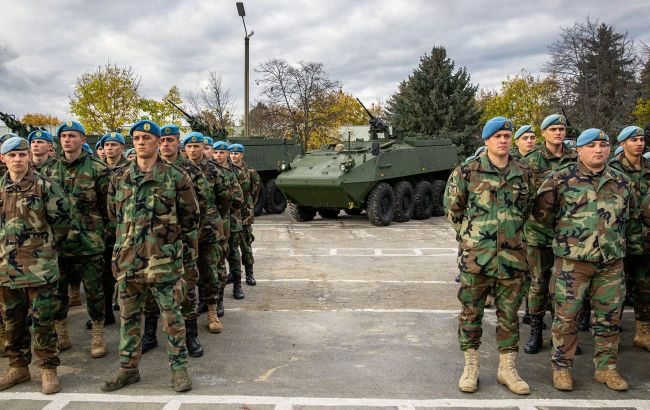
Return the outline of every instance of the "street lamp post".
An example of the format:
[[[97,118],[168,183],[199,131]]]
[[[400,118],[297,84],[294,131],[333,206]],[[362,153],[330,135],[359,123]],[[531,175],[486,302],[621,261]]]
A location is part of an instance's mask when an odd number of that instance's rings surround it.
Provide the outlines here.
[[[245,81],[244,112],[244,137],[249,138],[249,41],[250,37],[254,34],[254,31],[248,32],[245,23],[245,11],[244,7],[243,2],[236,2],[238,13],[242,20],[245,32],[245,74],[244,72]]]

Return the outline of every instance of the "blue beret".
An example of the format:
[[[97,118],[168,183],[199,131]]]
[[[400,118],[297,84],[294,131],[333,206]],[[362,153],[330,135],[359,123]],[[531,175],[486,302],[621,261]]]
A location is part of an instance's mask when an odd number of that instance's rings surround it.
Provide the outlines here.
[[[95,145],[95,150],[99,150],[97,149],[101,148],[103,149],[103,145],[104,137],[100,138]]]
[[[125,151],[125,157],[127,157],[132,154],[135,154],[135,152],[134,148],[131,148]]]
[[[94,153],[91,147],[86,143],[85,142],[82,146],[82,147],[89,155],[93,155]]]
[[[643,157],[646,159],[650,159],[650,152],[647,152],[643,154]]]
[[[123,145],[125,145],[125,140],[123,136],[119,133],[115,132],[110,132],[112,133],[105,134],[100,140],[102,147],[106,142],[111,141],[117,142]]]
[[[553,114],[548,116],[543,120],[541,125],[541,129],[544,130],[550,126],[553,125],[566,125],[566,119],[563,115],[557,114]]]
[[[82,133],[85,137],[86,133],[85,128],[79,122],[68,120],[70,121],[63,122],[57,129],[56,135],[60,138],[61,133],[65,131],[76,131]]]
[[[201,133],[197,132],[190,132],[183,138],[181,142],[181,146],[184,147],[188,143],[204,143],[204,138],[205,138]]]
[[[165,136],[180,135],[180,128],[178,125],[172,124],[166,124],[161,127],[161,136]]]
[[[1,144],[10,138],[14,137],[18,137],[18,135],[13,133],[5,133],[7,134],[3,134],[0,138],[0,144]]]
[[[504,117],[500,116],[498,117],[494,117],[487,121],[483,129],[482,133],[482,137],[484,140],[489,138],[497,132],[501,130],[506,130],[513,131],[513,126],[512,121]]]
[[[244,151],[244,146],[241,144],[235,143],[237,144],[231,144],[228,148],[230,152],[238,152],[243,153]]]
[[[205,144],[208,145],[212,146],[214,142],[213,140],[214,139],[208,136],[205,136],[204,139]]]
[[[622,151],[623,153],[624,147],[622,146],[618,146],[620,147],[617,147],[614,153],[614,155],[617,155],[621,153]]]
[[[644,136],[644,130],[641,128],[637,126],[629,126],[625,128],[624,128],[618,136],[617,138],[618,142],[621,142],[631,137]]]
[[[132,125],[129,131],[129,135],[133,137],[133,132],[138,131],[146,132],[156,136],[160,137],[161,133],[160,132],[160,128],[155,122],[148,120],[141,120]]]
[[[227,143],[223,141],[218,141],[213,144],[213,149],[218,150],[228,150],[229,148]]]
[[[521,127],[515,132],[515,133],[514,139],[516,140],[524,134],[526,133],[533,132],[532,127],[532,125],[525,125]]]
[[[605,133],[605,132],[599,129],[594,128],[590,128],[582,132],[578,138],[577,137],[576,147],[580,147],[590,143],[598,140],[609,141],[609,137]]]
[[[48,131],[40,130],[36,130],[31,132],[28,136],[27,141],[30,143],[34,140],[40,139],[45,141],[54,142],[52,136]]]
[[[486,147],[485,144],[477,149],[473,155],[473,157],[477,157],[478,156],[485,151]]]
[[[13,136],[8,139],[4,142],[0,148],[0,154],[6,154],[12,151],[16,151],[27,150],[29,149],[29,143],[24,138],[17,136]]]

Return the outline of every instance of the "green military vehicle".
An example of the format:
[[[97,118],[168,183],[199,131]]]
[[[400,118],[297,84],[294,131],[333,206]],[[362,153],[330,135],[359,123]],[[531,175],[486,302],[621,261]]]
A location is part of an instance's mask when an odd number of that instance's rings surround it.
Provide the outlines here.
[[[405,222],[411,219],[423,219],[444,214],[443,199],[446,182],[456,164],[457,148],[447,139],[413,138],[404,139],[391,135],[386,124],[366,110],[370,118],[370,140],[349,140],[345,143],[324,145],[321,149],[299,155],[294,161],[281,163],[282,172],[276,180],[276,185],[288,198],[292,216],[299,222],[311,221],[317,213],[322,217],[328,219],[336,218],[342,209],[349,214],[359,214],[365,210],[371,223],[378,226],[388,226],[392,221]]]

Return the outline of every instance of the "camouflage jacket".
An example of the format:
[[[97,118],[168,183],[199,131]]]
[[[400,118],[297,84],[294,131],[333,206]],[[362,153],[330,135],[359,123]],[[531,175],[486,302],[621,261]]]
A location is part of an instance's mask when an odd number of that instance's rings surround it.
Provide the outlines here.
[[[199,207],[199,212],[200,216],[199,221],[199,240],[202,240],[203,229],[206,225],[206,221],[208,213],[209,204],[213,202],[207,179],[199,167],[189,160],[178,155],[175,161],[171,164],[181,171],[185,172],[191,181],[192,181],[194,190]]]
[[[112,258],[112,266],[114,275],[117,280],[131,280],[150,283],[176,281],[183,273],[183,266],[196,263],[198,252],[199,208],[192,182],[186,173],[159,158],[151,171],[146,173],[139,170],[135,161],[112,177],[108,194],[108,210],[110,218],[117,222],[116,241]]]
[[[243,202],[243,193],[236,176],[230,169],[217,164],[217,168],[227,188],[227,199],[222,203],[218,203],[220,213],[224,222],[224,233],[227,238],[229,238],[231,230],[231,215],[233,212],[237,212],[241,209]]]
[[[648,188],[650,185],[650,160],[641,157],[641,169],[636,169],[627,159],[622,152],[608,163],[610,166],[624,173],[630,178],[633,188],[635,203],[636,207],[630,209],[630,218],[627,229],[627,245],[626,254],[635,255],[640,255],[650,253],[650,226],[645,225],[640,218],[642,200],[648,195]]]
[[[63,248],[63,256],[85,256],[103,253],[105,248],[105,238],[108,219],[106,204],[106,198],[110,174],[110,170],[101,162],[97,159],[89,156],[82,150],[81,155],[75,160],[70,162],[63,156],[41,169],[43,173],[61,186],[73,210],[73,218],[78,219],[80,228],[76,233],[69,235]]]
[[[249,217],[249,203],[251,199],[250,194],[250,179],[248,173],[245,169],[238,167],[233,164],[230,164],[230,170],[234,175],[242,194],[242,203],[240,209],[233,209],[231,206],[230,229],[231,232],[238,232],[242,231],[243,221]]]
[[[104,162],[101,163],[105,163],[108,168],[112,171],[114,171],[129,164],[131,162],[122,156],[118,162],[118,163],[113,166],[110,166],[108,163]]]
[[[509,155],[514,158],[521,161],[522,156],[517,146],[512,146],[514,147],[510,150]]]
[[[219,172],[215,163],[207,158],[205,158],[197,165],[206,177],[208,190],[210,194],[210,201],[207,207],[207,216],[205,225],[201,228],[201,233],[199,237],[201,242],[205,241],[212,243],[225,239],[223,219],[218,209],[218,204],[225,201],[228,195],[227,187],[224,183],[223,179]]]
[[[32,167],[37,171],[41,173],[47,173],[46,170],[47,168],[52,166],[52,165],[57,159],[53,157],[49,157],[46,161],[40,164],[36,164],[32,163]]]
[[[56,282],[59,278],[58,259],[58,251],[71,228],[72,216],[69,203],[60,187],[34,171],[31,168],[19,183],[15,184],[11,181],[8,173],[0,179],[0,286],[7,286],[13,288],[34,287]]]
[[[250,225],[254,223],[254,209],[258,199],[261,187],[261,179],[259,175],[255,169],[245,164],[243,168],[248,171],[248,175],[250,182],[250,200],[248,212],[249,212],[248,217],[243,221],[243,225]]]
[[[546,179],[537,193],[531,218],[529,224],[531,230],[547,230],[553,232],[552,248],[556,256],[574,260],[589,262],[607,262],[624,257],[626,248],[626,229],[630,209],[636,207],[634,197],[630,192],[631,184],[629,178],[623,173],[608,166],[600,173],[593,173],[580,162],[560,167]]]
[[[529,167],[533,173],[534,191],[537,191],[550,172],[565,164],[575,162],[577,159],[577,152],[572,148],[564,145],[563,149],[563,153],[561,157],[557,157],[549,151],[544,141],[520,159],[521,161]]]
[[[105,237],[106,247],[112,250],[115,243],[115,234],[117,225],[116,225],[115,221],[109,219],[107,222],[106,236]],[[122,171],[130,162],[123,157],[116,165],[112,167],[107,164],[107,166],[111,172],[111,176]]]
[[[523,226],[529,215],[531,206],[532,173],[525,165],[511,157],[505,169],[501,170],[492,164],[486,154],[465,162],[455,169],[448,179],[445,195],[445,204],[448,219],[456,232],[459,243],[459,252],[458,263],[460,271],[502,278],[507,278],[524,274],[529,270],[522,236]]]
[[[0,177],[4,175],[7,171],[7,167],[5,163],[1,161],[0,162]]]

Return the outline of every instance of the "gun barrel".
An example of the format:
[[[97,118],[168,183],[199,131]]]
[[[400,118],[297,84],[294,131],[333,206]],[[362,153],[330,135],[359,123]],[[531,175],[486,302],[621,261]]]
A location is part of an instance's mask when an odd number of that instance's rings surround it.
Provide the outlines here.
[[[166,101],[182,113],[186,118],[190,120],[194,120],[194,117],[185,111],[177,105],[168,99],[166,99]]]
[[[375,118],[372,114],[365,106],[358,97],[356,99],[366,112],[371,119],[375,119]]]

